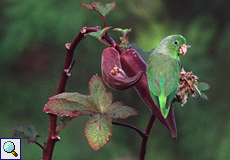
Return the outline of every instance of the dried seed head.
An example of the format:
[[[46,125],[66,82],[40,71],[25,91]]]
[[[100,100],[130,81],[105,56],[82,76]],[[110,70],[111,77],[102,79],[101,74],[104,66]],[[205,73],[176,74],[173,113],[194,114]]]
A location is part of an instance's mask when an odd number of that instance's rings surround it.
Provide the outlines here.
[[[181,106],[185,106],[183,105],[187,103],[187,98],[190,96],[194,97],[196,95],[195,91],[196,89],[196,85],[194,84],[197,84],[198,77],[191,72],[184,72],[186,71],[182,68],[180,72],[179,84],[177,93],[174,99],[174,101],[182,102]]]

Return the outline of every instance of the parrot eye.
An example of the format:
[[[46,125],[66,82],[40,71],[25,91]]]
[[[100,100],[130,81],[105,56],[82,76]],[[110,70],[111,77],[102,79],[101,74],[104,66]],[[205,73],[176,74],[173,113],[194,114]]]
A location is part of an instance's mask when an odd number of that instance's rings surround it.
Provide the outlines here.
[[[174,44],[177,45],[180,43],[176,40],[175,42],[174,40]]]

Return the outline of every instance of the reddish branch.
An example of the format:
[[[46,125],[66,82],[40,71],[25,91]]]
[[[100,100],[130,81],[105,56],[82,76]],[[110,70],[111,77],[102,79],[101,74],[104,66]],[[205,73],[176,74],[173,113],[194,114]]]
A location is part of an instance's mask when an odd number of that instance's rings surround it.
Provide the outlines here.
[[[96,32],[101,28],[95,27],[87,28],[89,27],[84,27],[79,33],[77,37],[75,38],[71,44],[66,44],[67,52],[64,67],[63,71],[59,85],[58,89],[57,94],[59,94],[65,91],[66,86],[69,75],[66,71],[67,70],[72,67],[70,67],[70,66],[73,61],[73,57],[74,51],[79,42],[84,39],[85,34],[92,32]],[[55,144],[60,138],[57,134],[56,128],[57,116],[53,114],[49,114],[50,119],[49,122],[49,132],[47,146],[45,150],[44,151],[43,158],[41,159],[46,160],[51,160],[54,147]]]
[[[142,143],[140,153],[139,160],[143,160],[145,159],[145,155],[147,151],[146,150],[147,141],[150,133],[150,131],[154,122],[155,118],[156,117],[152,114],[151,113],[151,117],[148,124],[146,129],[144,133],[146,134],[144,135],[146,136],[142,137]]]

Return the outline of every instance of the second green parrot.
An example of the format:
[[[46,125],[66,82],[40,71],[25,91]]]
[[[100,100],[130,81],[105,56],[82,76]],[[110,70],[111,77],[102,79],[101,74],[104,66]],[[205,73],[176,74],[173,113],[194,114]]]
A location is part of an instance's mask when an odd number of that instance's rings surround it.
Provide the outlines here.
[[[171,103],[178,90],[179,79],[180,67],[180,61],[179,57],[181,54],[185,55],[187,51],[187,50],[190,46],[186,44],[186,40],[183,36],[179,35],[170,35],[161,41],[159,45],[156,48],[150,55],[147,64],[147,69],[146,73],[148,81],[148,83],[151,95],[157,107],[160,108],[161,112],[165,119],[167,117],[170,109]]]

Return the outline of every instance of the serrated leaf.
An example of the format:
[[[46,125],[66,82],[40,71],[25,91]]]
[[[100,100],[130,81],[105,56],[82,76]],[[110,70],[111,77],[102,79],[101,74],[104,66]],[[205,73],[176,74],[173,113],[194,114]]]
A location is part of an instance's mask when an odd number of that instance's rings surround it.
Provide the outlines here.
[[[131,28],[129,29],[123,29],[119,28],[115,28],[112,30],[117,31],[121,33],[126,35],[128,32],[131,32]]]
[[[103,83],[101,78],[99,76],[95,75],[96,76],[93,76],[89,82],[89,87],[90,95],[83,95],[79,93],[64,93],[51,97],[49,102],[45,105],[43,111],[47,113],[51,113],[60,116],[65,116],[74,117],[92,114],[104,113],[105,112],[107,107],[112,103],[113,97],[112,93],[110,92],[106,92],[106,89]]]
[[[112,27],[106,27],[101,30],[96,31],[98,32],[91,32],[87,34],[90,35],[98,39],[101,39],[102,37],[105,33],[106,32]]]
[[[92,106],[91,102],[88,97],[88,95],[83,95],[79,93],[75,92],[71,93],[64,92],[64,93],[59,94],[49,98],[49,100],[61,99],[65,99],[65,100],[74,102],[78,103],[83,106],[88,110],[96,112],[96,109],[93,107]]]
[[[44,108],[43,111],[47,113],[51,113],[56,115],[59,116],[64,116],[75,117],[84,115],[88,115],[93,113],[93,111],[86,108],[81,104],[77,102],[73,101],[70,101],[65,99],[53,99],[47,103]]]
[[[91,4],[89,4],[81,3],[81,5],[85,8],[89,10],[93,10],[93,6],[92,8]]]
[[[90,80],[89,85],[90,94],[89,97],[95,104],[99,113],[104,113],[109,105],[112,103],[113,97],[112,93],[110,92],[106,92],[106,89],[103,83],[101,78],[98,76],[92,76],[94,77]]]
[[[148,60],[149,57],[151,52],[153,52],[154,49],[153,49],[149,52],[147,52],[145,51],[136,44],[134,43],[131,43],[127,44],[127,46],[130,50],[132,48],[136,50],[137,52],[147,64]]]
[[[210,84],[209,84],[205,82],[199,82],[197,85],[198,89],[201,91],[205,91],[210,89]]]
[[[119,118],[124,119],[130,116],[136,116],[138,113],[136,109],[126,106],[124,102],[116,102],[112,104],[111,104],[108,108],[106,112],[106,115],[111,118],[115,118],[113,119]]]
[[[85,126],[85,135],[87,139],[90,146],[96,151],[102,147],[107,143],[109,142],[109,138],[112,134],[112,124],[111,120],[107,118],[107,117],[103,115],[98,114],[96,115],[92,115],[87,122]]]
[[[36,139],[42,135],[40,133],[39,135],[36,129],[33,125],[29,124],[31,125],[26,126],[28,127],[23,126],[19,126],[14,128],[14,132],[13,137],[16,138],[23,138],[21,139],[25,138],[27,139],[28,143],[34,143],[38,140]]]
[[[104,7],[100,2],[92,2],[90,6],[90,4],[81,3],[81,5],[87,9],[96,11],[98,13],[102,16],[104,16],[104,17],[110,13],[116,6],[116,2],[107,3]]]

